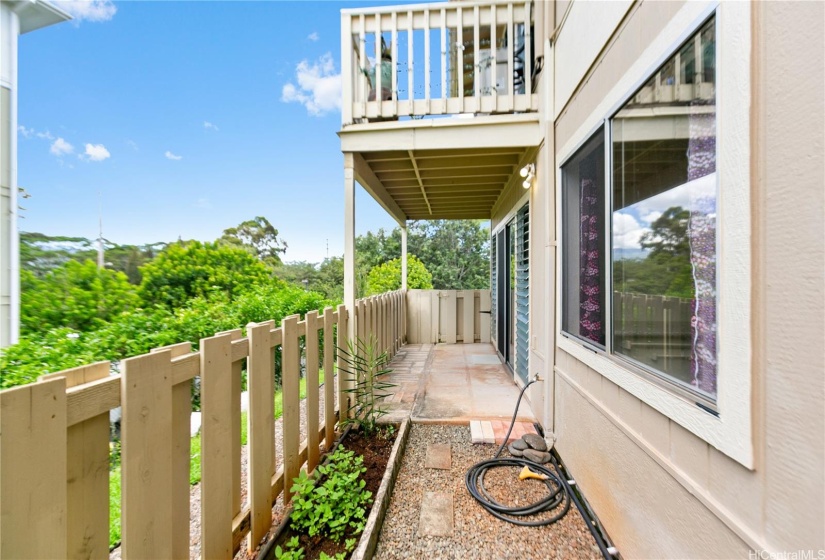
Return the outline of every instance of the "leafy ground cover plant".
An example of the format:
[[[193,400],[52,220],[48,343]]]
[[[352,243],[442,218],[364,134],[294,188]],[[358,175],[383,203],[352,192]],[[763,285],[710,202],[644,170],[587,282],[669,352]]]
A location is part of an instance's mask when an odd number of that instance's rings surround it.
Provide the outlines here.
[[[365,481],[360,477],[366,471],[362,457],[340,446],[330,455],[328,463],[317,467],[322,482],[318,483],[303,472],[295,479],[291,491],[295,493],[293,500],[292,528],[313,537],[317,535],[326,536],[338,543],[346,536],[358,536],[365,528],[367,507],[372,496],[371,492],[365,489]]]
[[[378,342],[374,336],[370,336],[366,341],[360,338],[349,342],[346,349],[338,348],[343,361],[340,370],[351,377],[354,381],[354,387],[347,391],[356,395],[355,402],[349,409],[348,417],[345,421],[344,425],[354,425],[363,430],[366,435],[372,435],[378,431],[378,420],[388,412],[382,405],[384,398],[388,395],[387,391],[396,385],[381,378],[392,371],[388,366],[390,362],[390,355],[385,351],[381,351]]]

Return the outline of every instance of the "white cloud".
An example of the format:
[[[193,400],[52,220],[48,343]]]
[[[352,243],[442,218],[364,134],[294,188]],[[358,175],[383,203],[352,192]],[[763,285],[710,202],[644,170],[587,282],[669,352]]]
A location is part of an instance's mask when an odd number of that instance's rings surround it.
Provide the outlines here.
[[[60,157],[64,155],[70,154],[74,152],[74,148],[69,142],[65,141],[62,137],[58,137],[52,144],[50,148],[50,153],[56,156]]]
[[[111,157],[110,152],[101,144],[96,144],[96,145],[87,143],[85,146],[85,153],[79,157],[87,161],[91,161],[96,162],[103,161]]]
[[[211,201],[207,198],[199,198],[195,203],[195,207],[201,209],[211,209],[212,207]]]
[[[77,22],[84,21],[101,22],[111,20],[117,11],[117,8],[111,0],[61,0],[53,2],[56,6],[70,14]]]
[[[53,135],[48,131],[44,131],[46,132],[36,132],[35,134],[39,139],[53,140],[55,139]]]
[[[219,131],[219,127],[214,124],[208,121],[204,121],[203,125],[204,129],[210,130]]]
[[[28,129],[24,126],[19,124],[18,129],[19,134],[26,138],[30,138],[35,134],[35,130],[33,129]]]
[[[312,32],[312,33],[308,35],[307,39],[311,41],[316,42],[319,40],[319,34],[316,32]]]
[[[131,147],[134,151],[139,151],[139,147],[137,143],[130,139],[126,139],[126,144]]]
[[[315,62],[311,64],[306,60],[300,62],[296,67],[296,76],[297,86],[290,82],[283,86],[281,101],[286,102],[298,102],[305,106],[309,114],[313,116],[321,116],[329,112],[340,110],[342,86],[341,74],[335,72],[335,66],[331,53],[326,53]]]
[[[653,210],[640,218],[649,224],[651,224],[655,221],[664,214],[660,211]]]
[[[183,159],[183,156],[177,155],[167,150],[164,154],[167,159],[177,161]]]
[[[622,212],[613,212],[613,247],[617,249],[640,249],[640,240],[642,235],[649,230],[641,226],[634,216],[630,214]]]

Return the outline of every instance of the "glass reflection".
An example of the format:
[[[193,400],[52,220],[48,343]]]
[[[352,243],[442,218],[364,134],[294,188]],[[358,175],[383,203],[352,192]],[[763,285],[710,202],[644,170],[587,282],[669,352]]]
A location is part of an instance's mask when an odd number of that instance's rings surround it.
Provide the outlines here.
[[[613,351],[713,399],[716,393],[716,190],[715,58],[714,23],[712,19],[671,57],[618,113],[612,122],[613,176],[612,238],[613,264]]]

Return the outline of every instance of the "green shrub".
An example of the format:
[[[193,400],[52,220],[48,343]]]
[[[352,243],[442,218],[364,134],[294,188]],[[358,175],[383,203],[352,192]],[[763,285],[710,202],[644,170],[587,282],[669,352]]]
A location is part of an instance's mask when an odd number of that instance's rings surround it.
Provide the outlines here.
[[[360,477],[367,470],[363,465],[363,458],[339,446],[335,452],[330,455],[328,463],[317,467],[318,473],[324,480],[319,484],[302,471],[299,477],[295,478],[291,490],[294,494],[293,500],[292,527],[313,537],[320,534],[338,542],[346,535],[357,535],[363,532],[366,521],[366,507],[372,495],[365,487],[365,481]]]
[[[389,394],[385,392],[396,385],[380,378],[392,371],[388,366],[391,360],[389,354],[385,351],[381,351],[377,339],[371,335],[367,341],[359,338],[354,342],[349,340],[347,348],[339,348],[339,354],[343,362],[339,370],[354,379],[354,387],[346,391],[355,394],[354,404],[350,407],[348,416],[343,424],[359,426],[368,435],[377,432],[379,419],[387,413],[386,409],[382,406],[384,398]]]
[[[383,263],[372,268],[367,275],[367,296],[379,294],[400,289],[401,285],[401,258],[396,258]],[[433,289],[432,275],[421,261],[413,255],[408,255],[408,289]]]

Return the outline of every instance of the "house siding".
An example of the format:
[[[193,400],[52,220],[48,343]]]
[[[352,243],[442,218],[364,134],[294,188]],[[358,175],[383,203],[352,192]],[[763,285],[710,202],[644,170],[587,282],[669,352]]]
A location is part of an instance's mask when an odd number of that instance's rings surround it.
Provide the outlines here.
[[[753,63],[752,152],[751,178],[753,267],[752,272],[754,468],[750,471],[557,347],[553,403],[558,450],[625,558],[717,558],[746,557],[750,548],[784,551],[825,549],[825,512],[822,467],[825,462],[822,334],[825,330],[825,288],[823,248],[823,110],[823,3],[753,3],[752,10]],[[639,2],[632,7],[554,124],[555,146],[563,146],[574,140],[605,96],[682,5],[677,2]]]

